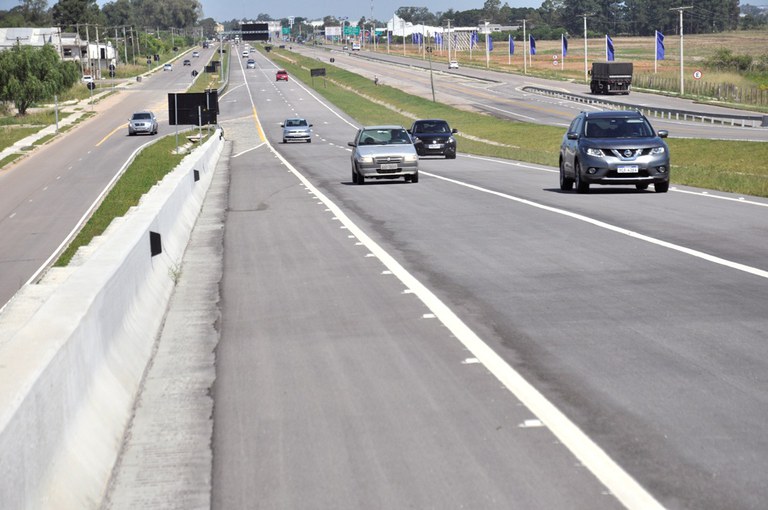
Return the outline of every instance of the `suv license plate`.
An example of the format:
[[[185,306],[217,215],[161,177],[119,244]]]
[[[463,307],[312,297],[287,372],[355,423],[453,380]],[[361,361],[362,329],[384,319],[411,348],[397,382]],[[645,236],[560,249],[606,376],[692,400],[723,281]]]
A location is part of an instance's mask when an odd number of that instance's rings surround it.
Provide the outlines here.
[[[427,148],[432,149],[438,149],[442,148],[442,144],[431,144],[427,146],[429,147]]]
[[[383,170],[393,170],[398,168],[398,165],[395,163],[384,163],[380,165],[380,168]]]
[[[618,166],[617,169],[617,173],[637,173],[639,169],[638,165],[626,165],[624,166]]]

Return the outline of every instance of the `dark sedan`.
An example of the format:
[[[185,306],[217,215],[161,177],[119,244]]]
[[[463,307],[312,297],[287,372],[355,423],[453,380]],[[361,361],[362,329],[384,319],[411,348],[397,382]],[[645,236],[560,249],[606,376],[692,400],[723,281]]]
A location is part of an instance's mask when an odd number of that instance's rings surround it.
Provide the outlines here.
[[[458,131],[451,128],[445,120],[437,119],[416,120],[409,131],[414,140],[414,145],[419,156],[444,156],[448,159],[456,159],[456,140],[454,136]]]

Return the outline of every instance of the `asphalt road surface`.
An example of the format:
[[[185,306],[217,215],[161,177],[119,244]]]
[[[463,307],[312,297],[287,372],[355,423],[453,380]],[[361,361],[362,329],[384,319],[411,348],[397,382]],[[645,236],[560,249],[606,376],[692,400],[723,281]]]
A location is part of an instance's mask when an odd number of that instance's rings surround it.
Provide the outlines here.
[[[763,474],[768,466],[766,377],[768,200],[676,187],[666,194],[618,188],[596,188],[589,196],[558,191],[556,169],[461,155],[456,161],[422,159],[420,184],[385,181],[352,185],[347,141],[352,140],[355,124],[294,81],[274,83],[274,66],[259,55],[257,70],[233,70],[231,90],[222,100],[222,123],[234,145],[226,225],[214,421],[213,508],[558,508],[649,507],[759,509],[768,498]],[[313,143],[281,144],[278,124],[292,115],[306,116],[315,125]],[[537,398],[506,378],[512,370],[539,392]],[[563,412],[562,419],[546,414],[547,402]],[[595,462],[601,451],[616,464]],[[586,435],[573,439],[570,425]]]

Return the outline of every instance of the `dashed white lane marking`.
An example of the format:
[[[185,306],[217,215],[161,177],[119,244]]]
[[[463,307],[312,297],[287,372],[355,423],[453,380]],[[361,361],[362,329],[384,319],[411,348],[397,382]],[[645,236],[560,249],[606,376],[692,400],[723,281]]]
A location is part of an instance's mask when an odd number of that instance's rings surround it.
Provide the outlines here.
[[[348,217],[344,211],[316,187],[267,142],[268,146],[291,172],[305,185],[315,190],[317,197],[324,202],[351,232],[403,283],[407,293],[414,293],[426,306],[467,349],[472,354],[524,405],[560,440],[583,465],[589,469],[624,506],[631,510],[664,510],[657,500],[639,484],[571,421],[478,336],[446,305],[430,290],[406,270],[401,264],[382,248]],[[306,91],[347,124],[352,125],[322,101],[308,91]]]
[[[468,364],[478,364],[481,362],[476,358],[468,358],[464,360],[460,363],[467,365]]]
[[[518,425],[521,428],[527,428],[544,427],[544,423],[541,421],[537,419],[529,419]]]

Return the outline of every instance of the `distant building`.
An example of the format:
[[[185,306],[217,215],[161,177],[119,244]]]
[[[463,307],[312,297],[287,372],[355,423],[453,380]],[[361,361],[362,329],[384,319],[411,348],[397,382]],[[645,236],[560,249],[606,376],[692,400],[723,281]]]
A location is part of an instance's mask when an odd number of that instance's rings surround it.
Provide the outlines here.
[[[41,47],[50,43],[64,61],[74,61],[80,64],[83,74],[89,74],[100,79],[102,72],[106,73],[110,65],[116,65],[118,56],[116,50],[109,41],[103,42],[83,41],[77,33],[64,33],[57,27],[49,28],[0,28],[0,51],[19,45]]]

